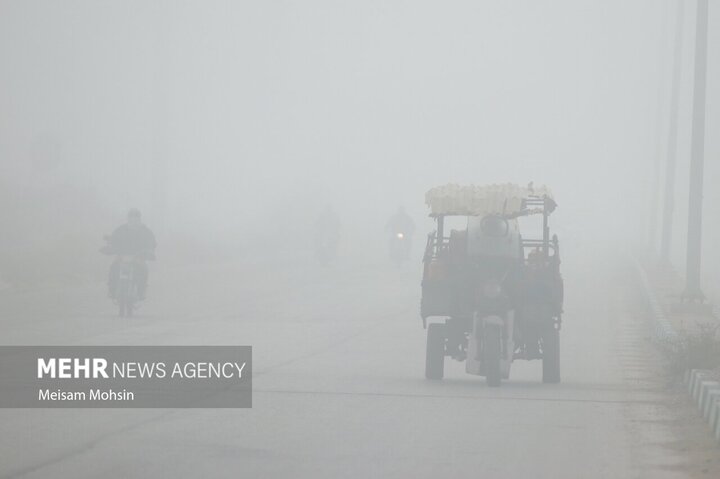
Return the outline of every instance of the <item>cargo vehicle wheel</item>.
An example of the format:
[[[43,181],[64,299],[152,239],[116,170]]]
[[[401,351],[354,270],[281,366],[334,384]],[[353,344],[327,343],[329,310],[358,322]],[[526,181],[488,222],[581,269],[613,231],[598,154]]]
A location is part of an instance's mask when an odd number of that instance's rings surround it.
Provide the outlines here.
[[[545,333],[542,338],[543,360],[543,383],[560,383],[560,346],[559,331],[554,328]]]
[[[483,343],[483,360],[487,385],[491,387],[499,387],[501,383],[501,372],[500,367],[502,334],[500,328],[496,326],[492,326],[484,328]]]
[[[426,353],[426,358],[425,375],[427,379],[436,380],[441,380],[444,375],[445,344],[446,340],[445,328],[444,324],[433,323],[428,326]]]

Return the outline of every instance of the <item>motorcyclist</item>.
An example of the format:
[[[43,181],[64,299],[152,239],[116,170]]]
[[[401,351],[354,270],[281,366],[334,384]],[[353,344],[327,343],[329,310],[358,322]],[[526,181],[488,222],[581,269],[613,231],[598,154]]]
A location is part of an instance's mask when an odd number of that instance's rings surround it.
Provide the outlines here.
[[[385,228],[390,235],[391,249],[392,247],[392,242],[396,240],[396,238],[401,237],[406,245],[407,251],[410,251],[411,240],[415,230],[415,224],[411,217],[406,212],[403,206],[400,206],[395,214],[390,217]]]
[[[403,206],[400,206],[395,214],[391,216],[386,225],[386,230],[390,233],[403,233],[408,239],[412,237],[415,229],[415,224],[411,217],[406,212]]]
[[[135,260],[135,277],[138,290],[138,295],[140,300],[144,299],[147,285],[148,269],[145,261],[155,259],[156,240],[152,232],[141,220],[141,212],[134,208],[128,212],[127,222],[115,229],[107,239],[108,244],[101,251],[106,254],[113,254],[119,256],[111,265],[108,281],[108,296],[114,299],[120,268],[120,256],[132,256]]]

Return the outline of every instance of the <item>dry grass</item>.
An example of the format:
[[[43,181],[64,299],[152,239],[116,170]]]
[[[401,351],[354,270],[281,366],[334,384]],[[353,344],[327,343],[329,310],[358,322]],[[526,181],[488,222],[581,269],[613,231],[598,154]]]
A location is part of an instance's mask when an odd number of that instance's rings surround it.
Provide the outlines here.
[[[720,324],[704,323],[698,323],[696,327],[684,333],[682,339],[664,348],[669,360],[669,366],[672,373],[680,375],[689,369],[705,369],[717,371],[720,377],[720,339],[718,335]]]

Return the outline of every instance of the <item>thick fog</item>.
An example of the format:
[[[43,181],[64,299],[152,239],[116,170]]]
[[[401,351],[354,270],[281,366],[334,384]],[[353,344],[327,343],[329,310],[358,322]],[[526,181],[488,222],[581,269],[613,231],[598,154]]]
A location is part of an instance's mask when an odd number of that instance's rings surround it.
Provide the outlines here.
[[[490,477],[719,477],[717,445],[679,384],[683,371],[718,367],[720,352],[707,324],[676,310],[685,272],[692,135],[697,1],[673,0],[360,1],[0,0],[0,427],[0,477],[412,477],[433,479],[472,474]],[[75,345],[78,356],[111,345],[142,346],[156,355],[163,345],[253,347],[243,394],[252,395],[252,407],[204,408],[221,394],[203,383],[193,391],[209,400],[183,410],[163,400],[191,397],[150,385],[159,409],[145,408],[148,402],[78,405],[16,400],[30,380],[2,381],[21,350],[7,345]],[[706,108],[702,290],[715,305],[720,301],[720,135],[720,4],[710,1]],[[425,192],[439,186],[501,184],[548,186],[558,204],[549,221],[561,244],[522,241],[540,234],[542,214],[524,218],[519,195],[502,194],[516,209],[500,220],[481,208],[446,221],[444,236],[426,236],[441,223],[430,217]],[[670,259],[678,277],[659,259],[668,159],[675,157]],[[684,340],[664,356],[651,340],[673,321],[680,323]],[[103,237],[127,222],[124,252]],[[386,226],[401,206],[409,215],[397,232]],[[553,202],[531,195],[531,205],[552,209]],[[139,223],[135,207],[157,240],[154,259],[152,236]],[[689,364],[697,350],[707,353],[702,365]],[[237,399],[236,390],[222,390],[225,398]],[[671,320],[659,324],[663,305]]]
[[[2,168],[3,264],[48,256],[60,241],[84,246],[68,254],[80,255],[125,216],[128,207],[138,207],[166,245],[172,233],[202,248],[238,246],[267,237],[303,235],[327,204],[341,215],[350,239],[380,231],[388,216],[402,203],[419,222],[427,214],[422,197],[428,188],[443,183],[533,182],[551,187],[560,206],[557,217],[568,234],[621,238],[645,244],[656,161],[665,159],[676,3],[649,1],[452,2],[439,9],[435,2],[82,2],[2,1],[0,20],[0,154]],[[681,264],[685,229],[694,40],[694,7],[688,4],[685,16],[674,255]],[[715,225],[718,142],[709,132],[707,144],[706,246],[719,236]],[[711,27],[707,132],[717,129],[717,66],[712,47],[718,43],[717,31]]]

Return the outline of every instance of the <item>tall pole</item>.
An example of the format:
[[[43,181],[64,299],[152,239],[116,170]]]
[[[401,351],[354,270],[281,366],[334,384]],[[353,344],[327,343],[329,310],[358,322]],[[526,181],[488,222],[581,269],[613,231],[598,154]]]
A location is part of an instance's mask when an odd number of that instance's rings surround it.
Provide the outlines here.
[[[673,63],[673,69],[671,87],[670,112],[665,178],[662,230],[660,253],[661,261],[665,264],[669,264],[672,235],[674,208],[675,182],[677,149],[678,125],[679,96],[681,80],[684,12],[684,0],[677,0],[677,7]]]
[[[682,297],[687,301],[704,301],[704,296],[700,287],[702,227],[703,170],[704,156],[706,79],[707,45],[708,13],[708,0],[698,0],[697,7],[697,16],[693,113],[692,148],[690,171],[690,179],[687,254],[686,271],[686,287]]]
[[[654,155],[653,167],[653,177],[649,210],[648,235],[648,250],[654,255],[657,251],[657,229],[659,204],[661,169],[662,165],[660,140],[658,141],[656,155]],[[663,137],[662,132],[663,128],[662,113],[662,108],[665,91],[662,82],[658,88],[656,123],[658,140]],[[668,22],[667,7],[662,21],[661,37],[663,39],[660,50],[659,73],[658,78],[663,78],[665,67],[664,55],[665,37],[667,36]]]

